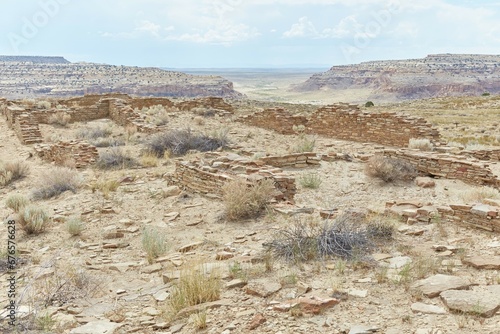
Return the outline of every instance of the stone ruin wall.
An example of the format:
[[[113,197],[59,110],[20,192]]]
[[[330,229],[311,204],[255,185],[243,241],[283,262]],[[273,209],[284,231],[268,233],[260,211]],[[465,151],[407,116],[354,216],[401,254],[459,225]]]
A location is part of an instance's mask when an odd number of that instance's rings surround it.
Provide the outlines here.
[[[386,203],[386,213],[398,215],[410,225],[420,222],[424,224],[434,222],[438,217],[443,222],[459,225],[466,227],[478,228],[492,232],[500,233],[500,202],[492,200],[485,200],[488,204],[479,203],[473,204],[454,204],[437,206],[430,203],[417,203],[411,201],[390,202]]]
[[[337,104],[320,108],[309,116],[293,115],[289,112],[281,108],[273,108],[242,117],[240,121],[247,124],[273,130],[282,134],[296,134],[292,127],[301,125],[305,127],[306,133],[323,135],[327,137],[360,142],[368,142],[399,147],[407,147],[411,138],[426,138],[434,142],[439,142],[439,133],[425,119],[392,113],[370,113],[361,111],[357,106],[346,104]]]
[[[293,129],[298,125],[306,127],[308,123],[307,117],[298,115],[293,115],[284,109],[282,108],[270,108],[253,114],[244,116],[237,120],[241,122],[250,125],[266,129],[275,131],[281,134],[290,135],[298,133]]]
[[[262,157],[253,162],[256,165],[265,165],[282,168],[302,168],[314,166],[319,166],[321,160],[316,153],[310,152],[308,153],[300,153],[292,154],[281,156],[270,156]]]
[[[196,161],[189,162],[177,160],[174,173],[166,178],[172,183],[194,192],[219,198],[222,198],[222,188],[226,183],[239,177],[244,178],[248,181],[249,185],[253,182],[258,182],[265,179],[269,179],[273,180],[277,191],[275,198],[276,201],[287,201],[293,204],[296,191],[295,179],[278,168],[270,166],[260,166],[256,167],[249,165],[245,166],[245,162],[241,163],[226,157],[220,157],[206,164]]]
[[[420,173],[450,179],[458,179],[470,184],[477,185],[485,185],[500,188],[500,180],[485,163],[472,160],[462,156],[443,154],[406,149],[394,150],[396,149],[387,149],[383,151],[384,156],[401,159],[410,162]]]
[[[41,159],[50,163],[55,163],[56,165],[67,166],[73,166],[76,168],[83,168],[96,162],[99,154],[96,147],[83,141],[72,141],[68,142],[60,141],[54,144],[39,144],[34,147],[37,154]]]
[[[500,148],[496,149],[497,148],[493,149],[471,150],[465,150],[460,152],[460,154],[466,155],[480,160],[487,161],[493,161],[500,162]]]
[[[205,108],[209,108],[226,111],[226,112],[233,113],[235,108],[230,104],[225,102],[223,98],[217,97],[207,97],[201,98],[180,102],[175,105],[179,110],[184,111],[189,111],[195,108],[199,108],[200,107]]]

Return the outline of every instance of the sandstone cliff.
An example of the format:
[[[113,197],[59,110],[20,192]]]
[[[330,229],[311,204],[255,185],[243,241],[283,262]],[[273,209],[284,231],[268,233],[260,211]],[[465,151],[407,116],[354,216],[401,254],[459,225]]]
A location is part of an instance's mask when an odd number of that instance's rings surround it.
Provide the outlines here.
[[[303,92],[322,90],[370,89],[372,98],[381,98],[414,99],[444,96],[477,95],[487,92],[494,94],[500,93],[500,56],[494,55],[471,55],[435,54],[422,59],[374,61],[352,65],[336,66],[325,72],[316,74],[305,82],[295,86],[293,90]]]
[[[218,76],[199,76],[153,68],[105,65],[88,63],[68,63],[58,62],[53,59],[44,62],[42,57],[31,57],[36,59],[27,60],[22,57],[10,57],[0,61],[0,97],[13,98],[60,97],[80,96],[84,94],[123,93],[139,96],[190,97],[204,97],[208,96],[232,98],[239,98],[244,96],[234,90],[232,82]]]

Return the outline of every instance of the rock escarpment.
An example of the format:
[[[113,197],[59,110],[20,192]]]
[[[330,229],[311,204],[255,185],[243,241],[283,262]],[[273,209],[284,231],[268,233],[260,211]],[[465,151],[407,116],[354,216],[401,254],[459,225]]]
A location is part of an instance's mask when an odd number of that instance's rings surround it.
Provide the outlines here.
[[[370,97],[374,99],[380,98],[413,99],[447,96],[480,95],[486,92],[493,94],[500,94],[500,55],[473,55],[435,54],[422,59],[371,61],[352,65],[334,66],[326,72],[315,74],[305,82],[294,87],[293,90],[303,92],[321,90],[328,90],[367,89],[371,91]]]

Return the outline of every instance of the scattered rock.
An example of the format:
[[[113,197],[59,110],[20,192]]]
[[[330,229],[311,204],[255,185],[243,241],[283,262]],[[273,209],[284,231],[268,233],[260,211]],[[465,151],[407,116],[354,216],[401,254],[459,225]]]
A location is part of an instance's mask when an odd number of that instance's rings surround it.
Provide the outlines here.
[[[418,302],[417,303],[413,303],[411,306],[411,310],[416,313],[433,314],[446,314],[446,310],[441,307],[433,305],[426,304]]]
[[[493,286],[481,287],[477,287],[473,290],[450,290],[442,292],[440,296],[447,307],[452,310],[479,315],[485,317],[492,317],[500,308],[500,285],[491,285]]]
[[[226,284],[226,288],[229,289],[241,287],[245,286],[248,283],[240,279],[234,279],[232,280]]]
[[[460,277],[453,276],[440,274],[439,274],[420,280],[412,284],[411,288],[419,290],[424,293],[424,295],[431,298],[436,297],[442,292],[448,290],[456,290],[467,289],[471,284],[467,279]]]
[[[369,291],[365,290],[349,289],[348,292],[349,296],[357,297],[362,298],[368,297],[367,296]]]
[[[108,320],[96,320],[98,321],[93,321],[86,324],[82,326],[75,328],[70,331],[70,334],[113,334],[116,330],[122,326],[121,324],[115,323]]]
[[[370,327],[362,325],[354,325],[356,326],[352,326],[349,332],[349,334],[368,334],[375,333],[379,331],[379,328],[375,327]]]
[[[203,242],[199,241],[200,242],[195,242],[182,246],[178,249],[179,252],[184,253],[191,251],[197,248],[202,245],[203,245]]]
[[[402,268],[406,265],[412,262],[412,260],[410,257],[404,256],[396,256],[398,257],[394,257],[389,260],[389,268],[396,269]]]
[[[432,178],[428,177],[417,177],[415,180],[416,185],[423,188],[432,188],[436,186],[435,182]]]
[[[255,280],[250,282],[246,287],[246,293],[252,295],[260,297],[265,298],[277,292],[282,288],[281,284],[277,282],[273,282],[266,279]]]
[[[266,322],[267,320],[263,315],[262,313],[257,313],[253,318],[248,326],[249,331],[250,330],[253,330],[257,328],[262,324]]]
[[[232,258],[235,256],[234,253],[223,251],[222,252],[218,252],[216,255],[216,260],[222,261],[225,260]]]
[[[500,256],[472,256],[474,257],[469,257],[464,259],[462,263],[473,266],[474,268],[481,269],[500,270]]]
[[[331,298],[321,298],[312,296],[314,297],[303,297],[291,300],[276,305],[272,308],[277,311],[286,312],[295,307],[299,307],[303,313],[310,314],[319,314],[325,309],[333,306],[339,303],[340,301],[339,299]]]
[[[160,263],[156,263],[142,268],[141,272],[143,273],[150,274],[161,271],[162,269],[162,267]]]
[[[182,191],[181,190],[178,186],[170,186],[164,189],[163,189],[162,193],[163,197],[170,197],[180,195]]]

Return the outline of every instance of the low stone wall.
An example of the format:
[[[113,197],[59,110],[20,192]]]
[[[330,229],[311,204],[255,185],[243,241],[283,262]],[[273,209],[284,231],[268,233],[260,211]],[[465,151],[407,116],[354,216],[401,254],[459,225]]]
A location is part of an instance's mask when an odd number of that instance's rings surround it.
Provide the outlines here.
[[[204,164],[199,161],[176,161],[176,165],[175,172],[166,178],[172,183],[194,192],[221,198],[222,196],[222,187],[228,182],[237,178],[243,178],[248,181],[249,185],[253,182],[258,182],[265,179],[269,179],[273,180],[277,191],[275,198],[276,201],[287,201],[293,203],[296,190],[295,179],[277,168],[270,166],[263,166],[257,167],[245,166],[232,159],[231,157],[221,156]]]
[[[39,127],[38,123],[34,117],[29,113],[23,113],[18,115],[14,119],[13,129],[21,142],[22,143],[27,145],[31,144],[40,143],[43,141]]]
[[[96,147],[85,142],[81,141],[75,141],[67,142],[61,141],[54,144],[40,144],[35,147],[35,149],[39,157],[48,162],[66,166],[69,165],[73,166],[77,168],[82,168],[95,163],[97,160],[99,155]]]
[[[135,127],[138,132],[149,133],[155,133],[160,131],[164,128],[151,124],[145,123],[140,114],[136,111],[125,101],[121,99],[106,99],[101,102],[109,103],[109,118],[117,124],[125,127],[130,126]]]
[[[424,152],[416,150],[404,149],[397,150],[391,149],[387,149],[382,153],[386,156],[405,160],[414,165],[420,173],[435,176],[451,179],[458,179],[470,184],[481,185],[485,185],[500,188],[500,178],[494,174],[487,164],[461,156],[446,154],[442,154],[430,152]]]
[[[370,113],[361,111],[357,106],[348,104],[336,104],[320,108],[310,116],[293,115],[282,108],[267,109],[254,114],[241,117],[239,121],[251,125],[273,130],[283,134],[292,134],[296,133],[293,128],[300,125],[304,126],[307,133],[323,135],[327,137],[360,142],[369,142],[399,147],[407,147],[411,138],[426,138],[434,142],[439,142],[439,132],[435,129],[425,119],[394,113]]]
[[[137,109],[147,108],[158,105],[160,105],[164,107],[173,107],[174,103],[170,100],[167,98],[159,98],[154,97],[156,98],[134,98],[128,101],[129,105],[134,109],[139,108]]]
[[[376,113],[363,112],[355,106],[349,105],[333,105],[318,109],[312,116],[307,126],[309,132],[335,138],[360,142],[370,142],[399,147],[407,147],[411,138],[426,138],[434,142],[439,140],[439,133],[424,119],[390,112]]]
[[[259,127],[270,130],[273,130],[279,133],[287,135],[296,134],[294,127],[299,126],[305,127],[308,123],[308,120],[306,116],[294,115],[282,108],[271,108],[249,115],[245,115],[237,120],[241,122],[250,125]]]
[[[302,168],[314,166],[318,166],[320,164],[321,160],[316,153],[310,152],[306,153],[299,153],[280,156],[268,156],[260,158],[253,162],[257,165],[267,165],[275,167],[286,168]]]
[[[443,222],[461,225],[467,227],[479,228],[485,230],[493,232],[500,232],[500,206],[496,205],[482,204],[453,204],[441,206],[436,206],[429,203],[423,203],[419,201],[408,200],[410,201],[398,201],[386,203],[386,213],[395,214],[403,218],[404,221],[411,225],[419,222],[424,223],[430,223],[434,221],[438,218]]]
[[[496,149],[491,148],[493,149],[475,150],[465,150],[460,153],[467,156],[473,157],[480,160],[489,161],[494,161],[499,162],[500,160],[500,148]]]
[[[223,98],[217,97],[204,97],[206,98],[201,98],[180,102],[176,104],[177,108],[182,111],[189,111],[195,108],[209,108],[221,110],[232,113],[235,109],[231,105],[225,102]]]

